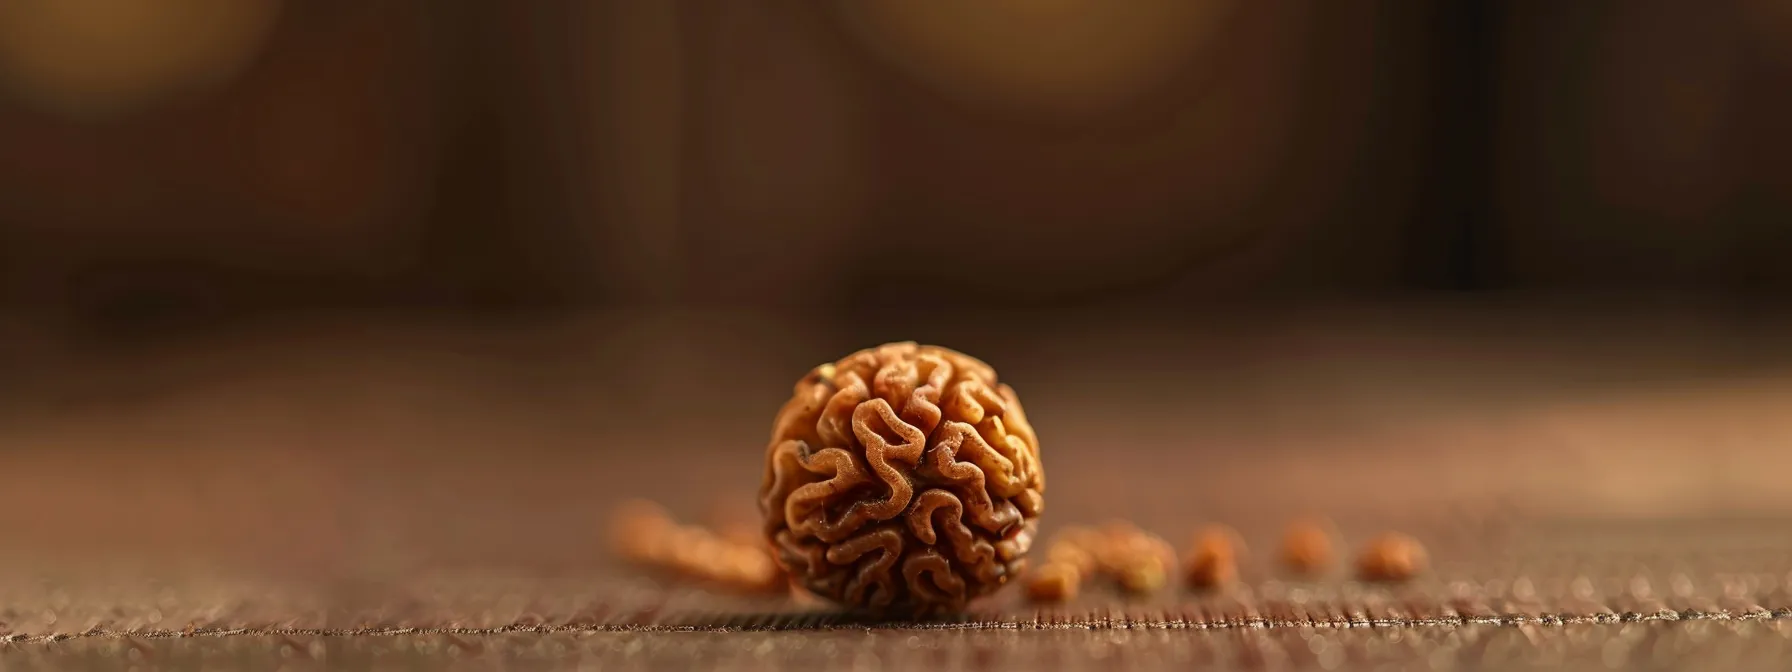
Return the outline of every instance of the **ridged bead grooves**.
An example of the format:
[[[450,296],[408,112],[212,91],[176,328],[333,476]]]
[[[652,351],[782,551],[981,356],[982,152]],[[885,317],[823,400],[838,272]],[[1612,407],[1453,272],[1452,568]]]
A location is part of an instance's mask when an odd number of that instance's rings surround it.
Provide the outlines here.
[[[1037,439],[1012,388],[999,382],[993,369],[979,360],[942,347],[895,343],[856,352],[834,363],[817,367],[800,381],[774,423],[759,500],[767,537],[778,563],[804,590],[853,608],[917,615],[957,611],[971,600],[996,590],[1021,572],[1043,508],[1044,481]]]

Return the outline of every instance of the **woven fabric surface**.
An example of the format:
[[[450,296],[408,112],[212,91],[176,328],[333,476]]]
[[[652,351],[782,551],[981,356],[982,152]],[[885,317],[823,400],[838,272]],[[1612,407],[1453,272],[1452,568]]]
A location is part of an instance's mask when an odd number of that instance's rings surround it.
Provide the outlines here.
[[[1414,368],[1409,342],[1382,353],[1371,339],[1346,340],[1334,355],[1287,363],[1161,337],[1075,348],[1117,354],[1107,360],[1067,358],[1043,345],[993,360],[1012,376],[1041,435],[1049,486],[1042,538],[1068,525],[1126,518],[1177,543],[1209,521],[1238,527],[1249,550],[1239,588],[1213,595],[1173,586],[1148,598],[1127,597],[1098,582],[1068,605],[1031,605],[1012,587],[958,617],[921,623],[872,621],[771,597],[734,594],[618,562],[603,537],[605,517],[624,497],[652,497],[692,523],[751,515],[769,416],[815,351],[797,332],[706,329],[637,364],[567,351],[602,338],[574,334],[429,349],[417,345],[194,352],[172,365],[110,365],[127,384],[70,383],[57,403],[13,399],[0,412],[0,506],[11,513],[0,548],[0,669],[165,669],[594,667],[600,669],[1153,669],[1186,667],[1328,669],[1784,669],[1792,651],[1792,497],[1782,486],[1792,434],[1792,377],[1725,378],[1669,372],[1639,393],[1565,364],[1607,345],[1562,356],[1521,375],[1454,354]],[[1276,542],[1286,521],[1316,512],[1340,528],[1339,562],[1320,580],[1293,580],[1276,570]],[[1388,529],[1421,539],[1435,562],[1407,584],[1356,583],[1347,569],[1362,541]],[[790,361],[746,359],[740,341],[788,348]],[[505,366],[471,366],[479,351]]]
[[[1068,605],[1031,606],[1012,590],[959,617],[922,622],[877,621],[794,604],[785,599],[733,595],[620,566],[584,575],[460,572],[359,586],[320,586],[204,575],[98,578],[43,569],[6,582],[4,617],[10,627],[1,656],[9,670],[111,664],[123,659],[153,667],[306,665],[334,669],[393,665],[600,664],[607,669],[788,669],[803,667],[982,669],[1147,669],[1198,664],[1220,667],[1334,669],[1521,669],[1567,666],[1588,669],[1772,669],[1792,654],[1792,549],[1784,520],[1658,524],[1517,522],[1496,535],[1502,550],[1440,545],[1435,570],[1405,585],[1362,584],[1342,575],[1303,581],[1264,576],[1218,595],[1171,588],[1154,597],[1130,598],[1099,584]]]

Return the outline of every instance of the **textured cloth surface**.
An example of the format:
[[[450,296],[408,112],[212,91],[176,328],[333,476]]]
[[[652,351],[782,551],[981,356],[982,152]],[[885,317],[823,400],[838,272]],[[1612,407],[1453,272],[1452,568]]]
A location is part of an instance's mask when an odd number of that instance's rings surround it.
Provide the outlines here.
[[[227,668],[596,667],[603,669],[1151,669],[1173,667],[1340,669],[1785,669],[1792,652],[1792,459],[1792,378],[1767,365],[1739,368],[1715,347],[1637,346],[1616,337],[1554,353],[1427,331],[1320,338],[1297,326],[1227,339],[1163,333],[1008,344],[968,339],[1022,394],[1039,433],[1049,486],[1042,538],[1065,526],[1125,517],[1181,546],[1197,527],[1216,520],[1238,527],[1249,549],[1240,590],[1211,596],[1175,587],[1140,600],[1094,584],[1070,605],[1035,607],[1011,587],[960,618],[922,623],[875,623],[774,598],[732,595],[617,563],[601,529],[612,506],[626,497],[652,497],[691,523],[751,522],[769,418],[802,370],[841,350],[798,329],[702,323],[667,336],[647,327],[424,338],[408,332],[353,341],[196,348],[35,380],[56,395],[8,398],[0,410],[0,507],[11,513],[0,546],[0,665],[7,669]],[[1275,541],[1290,518],[1328,514],[1341,531],[1339,569],[1320,581],[1294,581],[1275,572]],[[1354,583],[1345,569],[1358,545],[1384,529],[1405,532],[1427,544],[1434,568],[1408,585]]]
[[[1190,665],[1332,669],[1520,669],[1566,666],[1587,669],[1781,669],[1792,650],[1792,526],[1784,521],[1711,521],[1677,524],[1506,522],[1483,538],[1498,544],[1437,544],[1435,570],[1406,585],[1368,585],[1341,575],[1308,581],[1262,576],[1228,593],[1204,594],[1173,588],[1153,597],[1129,598],[1099,584],[1069,605],[1029,606],[1013,589],[959,617],[923,622],[882,622],[796,605],[785,599],[734,596],[623,568],[562,577],[465,571],[364,585],[319,586],[267,580],[225,580],[216,575],[99,576],[50,570],[10,574],[2,614],[11,628],[2,658],[9,668],[97,666],[123,658],[154,667],[310,665],[335,669],[391,665],[600,664],[607,669],[793,669],[812,666],[889,669],[1151,669]]]

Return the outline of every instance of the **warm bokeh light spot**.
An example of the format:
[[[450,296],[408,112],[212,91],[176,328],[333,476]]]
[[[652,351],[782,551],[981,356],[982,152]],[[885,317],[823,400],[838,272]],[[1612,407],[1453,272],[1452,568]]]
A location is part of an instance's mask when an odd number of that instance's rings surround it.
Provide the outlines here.
[[[866,0],[839,4],[839,12],[851,30],[884,58],[911,76],[960,100],[975,105],[1017,109],[1032,113],[1087,114],[1112,109],[1148,92],[1177,73],[1223,24],[1233,5],[1230,0],[1131,0],[1123,3],[1098,0],[987,0],[979,2],[911,2],[903,0]]]
[[[0,85],[14,95],[59,112],[84,116],[118,114],[176,95],[215,86],[241,71],[256,56],[280,10],[280,0],[8,0],[0,3]]]

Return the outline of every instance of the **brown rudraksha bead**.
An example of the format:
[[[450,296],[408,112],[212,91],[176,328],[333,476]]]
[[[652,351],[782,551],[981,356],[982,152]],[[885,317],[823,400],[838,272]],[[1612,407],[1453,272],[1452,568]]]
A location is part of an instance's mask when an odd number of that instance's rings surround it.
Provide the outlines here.
[[[895,343],[857,352],[831,364],[819,366],[802,379],[775,419],[759,501],[767,536],[779,566],[810,592],[849,607],[890,614],[923,615],[959,610],[970,600],[990,593],[1021,574],[1043,505],[1044,482],[1036,438],[1012,389],[998,381],[992,368],[977,359],[940,347]]]

